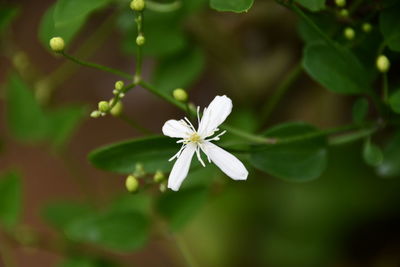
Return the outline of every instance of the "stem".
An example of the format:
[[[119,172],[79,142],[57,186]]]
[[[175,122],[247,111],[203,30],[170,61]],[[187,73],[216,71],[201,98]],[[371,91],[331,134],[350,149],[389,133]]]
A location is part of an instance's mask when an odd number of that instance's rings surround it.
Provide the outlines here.
[[[131,75],[122,71],[105,66],[98,64],[89,62],[82,60],[79,59],[71,55],[67,54],[64,52],[60,52],[61,55],[75,63],[80,65],[92,68],[107,72],[120,76],[124,78],[129,79],[131,78]]]
[[[136,63],[135,78],[139,80],[141,80],[142,68],[142,45],[135,44],[137,45],[136,59]],[[139,11],[137,17],[135,20],[137,25],[138,36],[143,36],[142,27],[143,29],[143,12]]]
[[[182,103],[177,101],[173,98],[172,97],[161,92],[148,83],[144,81],[140,81],[139,84],[140,85],[145,89],[157,96],[166,101],[174,105],[184,111],[186,111],[186,109],[185,104]]]
[[[369,129],[363,129],[359,131],[343,135],[331,138],[329,141],[329,145],[340,145],[358,140],[371,135],[379,129],[376,127]]]
[[[264,122],[269,118],[275,108],[286,92],[297,79],[300,75],[302,72],[302,66],[299,62],[285,78],[278,88],[273,94],[270,99],[268,103],[266,104],[261,112],[261,121]]]
[[[275,144],[277,143],[277,139],[275,138],[269,138],[256,135],[246,132],[236,128],[232,127],[228,125],[224,125],[219,128],[221,128],[228,131],[228,132],[233,134],[246,140],[250,141],[254,143],[267,144]]]
[[[197,267],[199,266],[194,259],[187,246],[185,242],[182,237],[181,237],[176,234],[175,235],[171,235],[172,237],[175,241],[178,248],[186,262],[189,267]]]

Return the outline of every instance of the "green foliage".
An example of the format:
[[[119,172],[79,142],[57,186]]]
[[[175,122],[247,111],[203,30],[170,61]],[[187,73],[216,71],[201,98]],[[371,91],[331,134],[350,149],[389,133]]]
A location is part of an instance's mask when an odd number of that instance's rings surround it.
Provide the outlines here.
[[[364,98],[360,98],[358,99],[357,99],[353,106],[352,113],[352,118],[354,122],[359,124],[365,121],[365,119],[368,113],[369,105],[368,100]]]
[[[319,11],[325,9],[325,0],[296,0],[294,1],[300,4],[305,7],[311,11]]]
[[[56,25],[54,19],[55,5],[52,5],[46,12],[43,16],[39,28],[38,35],[39,39],[44,47],[49,49],[49,42],[52,37],[62,37],[67,44],[71,42],[74,37],[78,32],[85,22],[85,17],[81,17],[77,19],[73,20],[68,23],[65,23]]]
[[[399,177],[400,175],[400,134],[398,131],[395,136],[391,139],[383,151],[383,161],[377,168],[377,173],[382,176],[385,177]]]
[[[177,192],[173,192],[169,191],[161,195],[157,201],[157,209],[160,214],[165,217],[169,224],[170,229],[173,231],[177,231],[181,229],[198,211],[206,201],[207,197],[207,192],[206,188],[202,187],[192,187],[190,188],[182,189]]]
[[[400,114],[400,90],[398,90],[392,94],[389,99],[389,103],[392,110],[396,113]]]
[[[167,92],[171,92],[177,88],[188,88],[195,79],[197,79],[203,70],[205,63],[204,54],[202,50],[196,47],[177,53],[178,54],[167,57],[160,60],[154,74],[153,80],[153,84],[160,90]]]
[[[88,243],[119,251],[131,251],[144,245],[148,239],[149,223],[148,219],[141,213],[131,211],[117,212],[110,212],[94,214],[81,217],[66,226],[65,231],[67,237],[74,241]]]
[[[380,13],[380,29],[384,37],[386,43],[391,50],[396,51],[400,51],[400,31],[398,30],[400,26],[400,19],[399,15],[400,11],[400,4],[397,3],[396,5],[388,7]]]
[[[318,178],[325,169],[327,161],[327,151],[325,147],[325,142],[324,138],[320,137],[286,144],[267,145],[254,147],[254,151],[251,153],[250,160],[251,164],[258,169],[276,177],[292,181],[299,182],[309,181]],[[268,137],[281,138],[289,138],[292,136],[314,133],[319,131],[312,126],[304,123],[287,123],[269,129],[264,135]]]
[[[15,226],[19,221],[21,215],[22,205],[22,190],[21,179],[18,173],[10,172],[5,174],[1,175],[0,180],[0,223],[5,227],[9,229]]]
[[[239,13],[243,12],[247,12],[252,6],[254,2],[254,0],[210,0],[210,7],[218,11],[222,12],[226,11]]]
[[[83,216],[93,213],[93,209],[86,204],[70,202],[68,201],[59,201],[57,202],[53,202],[45,206],[43,210],[42,214],[45,220],[53,226],[61,230],[65,228],[69,224]]]
[[[58,267],[115,267],[120,266],[116,264],[107,260],[101,259],[97,259],[88,257],[80,256],[71,256],[58,265]]]
[[[54,110],[45,111],[37,102],[32,92],[19,76],[12,74],[9,79],[7,87],[7,117],[10,130],[17,139],[24,141],[38,141],[49,140],[55,148],[59,148],[65,143],[82,119],[85,114],[85,108],[78,106],[73,106],[65,107]]]
[[[4,32],[5,30],[16,16],[18,13],[19,9],[15,7],[9,6],[0,6],[0,34]]]
[[[383,159],[383,155],[382,151],[379,146],[376,145],[372,143],[368,140],[365,144],[363,150],[363,157],[365,161],[368,165],[375,166],[379,166],[382,162],[384,158]]]
[[[178,147],[174,140],[170,138],[157,136],[140,139],[136,139],[129,141],[114,144],[104,147],[95,150],[89,154],[89,159],[93,165],[100,169],[120,173],[128,174],[133,172],[137,163],[142,163],[146,172],[155,172],[158,170],[169,171],[173,165],[167,160],[177,152]]]
[[[306,46],[304,52],[303,65],[308,74],[317,81],[331,91],[344,94],[356,94],[365,93],[370,91],[369,79],[367,75],[366,71],[357,58],[346,48],[339,46],[332,47],[331,45],[324,43],[314,43]]]

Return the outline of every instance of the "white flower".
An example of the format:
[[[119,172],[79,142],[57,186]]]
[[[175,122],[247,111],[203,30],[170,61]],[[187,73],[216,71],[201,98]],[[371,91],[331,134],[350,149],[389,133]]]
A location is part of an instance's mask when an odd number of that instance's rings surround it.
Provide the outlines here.
[[[210,141],[216,141],[227,131],[224,131],[213,137],[216,132],[219,131],[218,126],[223,123],[232,110],[232,103],[231,99],[225,96],[216,96],[207,108],[204,109],[203,116],[200,121],[199,108],[197,108],[198,124],[198,131],[185,116],[184,120],[168,120],[164,125],[162,129],[164,135],[174,138],[182,138],[176,142],[183,144],[180,150],[169,161],[177,159],[170,173],[168,181],[168,188],[177,191],[180,187],[183,181],[187,176],[194,153],[196,153],[198,159],[203,166],[205,166],[200,154],[200,150],[205,153],[210,163],[212,162],[218,166],[225,174],[235,180],[247,180],[248,172],[244,165],[233,155],[212,143]]]

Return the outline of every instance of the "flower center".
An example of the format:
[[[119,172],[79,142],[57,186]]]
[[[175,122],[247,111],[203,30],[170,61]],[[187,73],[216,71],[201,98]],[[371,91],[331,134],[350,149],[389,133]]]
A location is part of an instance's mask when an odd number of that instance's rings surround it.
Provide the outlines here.
[[[192,134],[188,139],[189,142],[198,143],[202,140],[201,139],[200,134],[199,136],[196,132]]]

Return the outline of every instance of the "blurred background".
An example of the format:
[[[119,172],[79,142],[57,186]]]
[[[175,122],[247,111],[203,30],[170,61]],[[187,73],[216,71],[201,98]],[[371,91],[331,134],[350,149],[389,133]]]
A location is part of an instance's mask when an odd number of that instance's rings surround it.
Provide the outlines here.
[[[62,265],[66,256],[58,252],[53,241],[61,239],[60,233],[43,218],[43,207],[55,201],[63,200],[88,201],[97,206],[106,206],[114,196],[127,194],[124,184],[125,176],[97,170],[87,160],[88,153],[96,148],[107,144],[143,136],[126,121],[135,120],[156,134],[161,134],[161,128],[166,119],[182,117],[182,112],[140,88],[136,88],[127,94],[123,101],[125,119],[109,116],[92,120],[88,116],[100,100],[109,99],[117,76],[75,65],[49,51],[39,29],[44,15],[55,1],[3,0],[0,4],[0,10],[16,6],[16,14],[1,34],[0,74],[1,96],[0,138],[1,142],[0,166],[2,173],[15,169],[22,177],[23,199],[23,211],[18,233],[24,236],[15,242],[1,230],[1,266],[115,266],[104,263],[93,265],[82,263]],[[360,150],[361,141],[348,145],[330,147],[328,167],[319,179],[305,183],[288,182],[252,169],[248,181],[243,183],[234,183],[217,171],[215,189],[179,233],[198,266],[358,266],[391,267],[400,266],[400,240],[399,179],[380,179],[372,169],[363,162]],[[218,94],[227,94],[233,99],[234,109],[228,123],[250,131],[289,121],[304,121],[323,128],[350,123],[352,97],[332,93],[311,80],[302,70],[298,70],[298,78],[266,120],[262,119],[266,103],[284,78],[299,67],[303,46],[298,30],[299,21],[294,13],[273,1],[257,0],[248,12],[239,14],[217,12],[209,8],[207,1],[185,0],[183,11],[176,13],[145,13],[144,31],[148,30],[144,64],[144,77],[167,90],[182,86],[189,90],[190,100],[197,105],[205,106]],[[134,48],[134,20],[126,1],[116,1],[90,14],[72,42],[68,43],[68,51],[98,63],[133,73],[135,64]],[[56,149],[46,140],[21,140],[10,131],[6,97],[7,84],[11,73],[17,73],[31,89],[39,103],[49,110],[72,104],[82,108],[83,114],[68,135],[68,139],[60,150]],[[118,262],[123,266],[186,266],[172,241],[162,238],[153,230],[148,243],[138,250],[123,253],[100,250],[100,256]],[[24,241],[33,232],[44,240],[39,246]],[[0,15],[3,20],[7,13],[2,11]],[[175,86],[174,79],[183,79]]]

